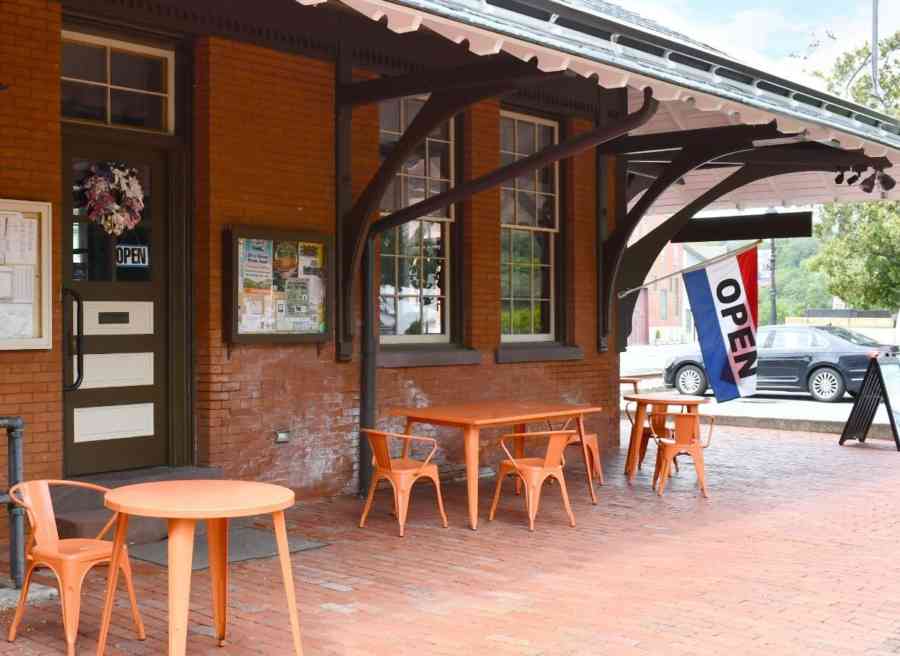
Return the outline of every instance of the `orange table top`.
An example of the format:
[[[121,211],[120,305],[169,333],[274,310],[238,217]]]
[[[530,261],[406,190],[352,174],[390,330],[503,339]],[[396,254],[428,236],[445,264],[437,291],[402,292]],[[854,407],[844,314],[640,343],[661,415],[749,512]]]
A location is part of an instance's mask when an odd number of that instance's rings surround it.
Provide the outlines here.
[[[445,425],[482,427],[487,426],[509,425],[550,418],[555,418],[602,412],[602,406],[532,401],[514,401],[486,401],[418,407],[398,407],[389,409],[388,414],[392,416],[402,416],[419,422]]]
[[[295,499],[294,491],[281,486],[260,482],[225,480],[178,480],[145,483],[125,486],[111,490],[105,494],[105,504],[109,509],[131,515],[160,518],[197,519],[240,517],[277,512],[293,506]]]
[[[627,394],[622,396],[627,401],[655,404],[667,404],[689,406],[694,406],[711,402],[709,398],[699,396],[683,395],[677,392],[657,392],[653,393]]]

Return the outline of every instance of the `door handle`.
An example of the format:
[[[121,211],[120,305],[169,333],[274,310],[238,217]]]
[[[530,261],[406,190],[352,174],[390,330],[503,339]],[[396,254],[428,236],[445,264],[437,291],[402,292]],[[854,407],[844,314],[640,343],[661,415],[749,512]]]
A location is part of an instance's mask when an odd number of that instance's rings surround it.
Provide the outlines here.
[[[64,321],[66,325],[63,338],[63,355],[65,362],[74,354],[76,361],[76,376],[72,383],[64,382],[63,389],[68,392],[78,390],[83,382],[84,372],[83,333],[83,300],[80,294],[71,288],[62,288],[62,294],[65,308],[65,299],[70,298],[74,301],[76,309],[75,326],[74,334],[69,321]]]

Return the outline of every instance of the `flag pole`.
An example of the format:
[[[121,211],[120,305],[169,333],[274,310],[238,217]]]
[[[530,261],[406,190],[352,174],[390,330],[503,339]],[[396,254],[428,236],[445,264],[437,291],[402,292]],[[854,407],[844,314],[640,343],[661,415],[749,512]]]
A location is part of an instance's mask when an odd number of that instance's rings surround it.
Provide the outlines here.
[[[759,239],[752,243],[684,269],[661,277],[632,288],[618,292],[617,297],[621,299],[632,294],[657,283],[680,275],[704,268],[710,265],[731,257],[737,256],[758,246],[763,240]]]

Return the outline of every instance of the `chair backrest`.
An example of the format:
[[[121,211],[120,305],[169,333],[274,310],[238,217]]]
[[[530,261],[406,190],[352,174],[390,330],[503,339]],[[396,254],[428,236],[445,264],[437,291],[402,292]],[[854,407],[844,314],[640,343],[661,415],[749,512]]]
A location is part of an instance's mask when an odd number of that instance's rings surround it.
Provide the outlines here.
[[[700,415],[695,413],[669,414],[674,422],[674,439],[677,444],[694,444],[698,442],[700,438]]]
[[[385,432],[369,429],[363,429],[371,447],[375,461],[378,467],[391,472],[391,460],[389,435]]]
[[[58,544],[59,538],[50,490],[50,481],[44,480],[39,480],[20,483],[10,490],[10,497],[17,503],[25,507],[35,545],[45,548],[53,548]]]
[[[566,448],[572,435],[576,434],[576,430],[559,430],[546,433],[549,437],[544,462],[544,467],[558,467],[562,462],[563,455]]]

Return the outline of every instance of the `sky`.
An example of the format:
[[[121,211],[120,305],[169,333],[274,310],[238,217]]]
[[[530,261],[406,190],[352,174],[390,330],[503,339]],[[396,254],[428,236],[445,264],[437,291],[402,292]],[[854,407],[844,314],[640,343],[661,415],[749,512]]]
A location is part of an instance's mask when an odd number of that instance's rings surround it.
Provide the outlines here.
[[[840,54],[869,42],[872,28],[872,0],[632,0],[623,5],[636,12],[711,45],[750,65],[776,72],[786,78],[821,89],[824,85],[811,74],[817,70],[826,71]],[[879,19],[880,38],[900,29],[900,0],[880,0]]]

